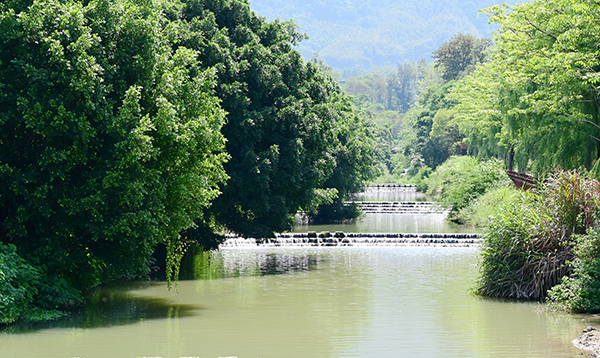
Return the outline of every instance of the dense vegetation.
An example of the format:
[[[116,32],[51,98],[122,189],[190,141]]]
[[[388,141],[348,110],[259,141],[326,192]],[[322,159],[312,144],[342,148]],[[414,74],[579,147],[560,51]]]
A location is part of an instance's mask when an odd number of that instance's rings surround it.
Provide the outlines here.
[[[584,167],[590,169],[599,157],[600,143],[599,91],[600,79],[598,70],[600,45],[596,21],[600,13],[600,7],[597,3],[579,0],[561,0],[552,2],[538,1],[511,6],[496,6],[486,10],[492,21],[501,25],[494,39],[496,44],[492,52],[491,61],[464,79],[463,83],[456,88],[454,98],[460,103],[457,107],[458,121],[472,151],[484,155],[505,157],[521,171],[545,172],[550,168],[557,165],[566,168]]]
[[[495,6],[486,10],[492,21],[500,25],[488,58],[477,65],[475,70],[455,81],[443,74],[448,89],[444,95],[444,110],[436,112],[436,117],[444,114],[445,128],[452,128],[458,134],[452,142],[466,149],[467,153],[484,158],[503,158],[507,168],[535,174],[545,179],[536,190],[520,194],[502,187],[488,192],[457,215],[460,220],[478,217],[475,221],[481,223],[481,216],[473,213],[496,201],[505,203],[495,210],[486,210],[491,215],[486,228],[478,293],[488,296],[533,299],[544,299],[549,295],[553,306],[575,311],[596,312],[600,309],[595,295],[599,286],[600,272],[596,255],[598,251],[598,181],[591,177],[598,174],[598,160],[600,156],[599,79],[598,33],[595,29],[600,7],[597,3],[578,0],[538,1],[511,6]],[[441,165],[431,179],[446,176]],[[464,184],[461,177],[454,185],[458,189]],[[562,171],[556,167],[580,171]],[[432,128],[429,132],[431,139],[435,132]]]
[[[448,219],[454,221],[461,222],[466,218],[462,212],[470,206],[475,204],[478,199],[485,194],[494,190],[507,187],[512,183],[505,171],[503,163],[497,159],[493,159],[482,161],[477,158],[470,156],[453,156],[438,167],[431,175],[426,182],[428,187],[426,192],[433,197],[439,197],[442,205],[450,210]]]
[[[291,22],[269,22],[253,13],[246,1],[175,1],[95,0],[91,1],[17,0],[0,3],[0,182],[0,283],[0,323],[9,323],[20,317],[45,317],[80,301],[80,291],[114,280],[147,278],[154,261],[151,255],[159,244],[167,247],[167,278],[176,277],[179,259],[193,241],[215,245],[215,230],[229,230],[248,236],[267,237],[291,227],[291,215],[298,210],[342,200],[345,194],[359,189],[370,176],[373,152],[369,132],[351,101],[315,63],[305,63],[293,47],[302,38]]]
[[[563,300],[559,295],[568,296],[568,286],[573,287],[576,281],[586,280],[584,270],[595,267],[586,262],[595,251],[588,251],[587,246],[599,243],[588,243],[595,240],[587,235],[593,236],[597,222],[597,204],[600,199],[600,185],[598,180],[587,178],[574,171],[560,171],[547,179],[539,192],[525,192],[509,201],[492,217],[485,233],[485,242],[482,252],[482,275],[477,289],[480,294],[497,297],[536,299],[546,298],[549,290],[558,284],[561,278],[570,273],[572,260],[577,257],[579,274],[566,281],[562,288],[555,288],[557,301]],[[573,303],[573,308],[581,309],[584,305],[580,303]],[[578,247],[578,253],[574,252],[574,247]],[[599,308],[595,302],[594,311]]]
[[[225,115],[212,91],[215,83],[214,71],[203,69],[195,51],[173,45],[180,29],[170,25],[165,9],[151,5],[105,1],[83,3],[75,1],[13,1],[0,6],[0,84],[0,178],[0,240],[17,247],[17,252],[8,251],[7,255],[19,255],[39,271],[39,292],[31,291],[45,309],[75,304],[74,290],[84,290],[107,281],[147,277],[153,248],[160,242],[176,248],[181,242],[179,232],[193,225],[193,221],[218,193],[217,183],[226,179],[222,164],[227,155],[223,151],[225,139],[220,131]]]
[[[363,75],[347,79],[343,86],[346,91],[353,96],[355,103],[368,113],[378,128],[378,144],[384,154],[380,169],[385,174],[380,181],[401,181],[412,180],[418,182],[439,165],[452,155],[466,153],[466,147],[463,141],[464,135],[460,130],[455,118],[457,101],[449,96],[454,88],[459,85],[460,81],[474,71],[477,64],[487,61],[489,48],[492,42],[488,39],[478,39],[469,34],[458,33],[442,44],[440,48],[434,51],[435,61],[432,65],[423,60],[416,62],[406,62],[395,67],[387,67],[374,69]]]

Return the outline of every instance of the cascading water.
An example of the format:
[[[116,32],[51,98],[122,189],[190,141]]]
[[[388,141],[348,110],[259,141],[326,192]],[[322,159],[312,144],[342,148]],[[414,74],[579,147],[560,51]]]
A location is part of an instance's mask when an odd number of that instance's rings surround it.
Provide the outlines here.
[[[277,234],[275,238],[242,238],[235,235],[228,235],[225,241],[220,245],[220,249],[265,247],[408,247],[471,247],[480,245],[481,241],[478,234],[470,233],[394,232],[398,229],[385,232],[346,232],[350,227],[332,229],[307,226],[307,231],[303,232]],[[382,220],[382,219],[394,221],[411,220],[423,221],[430,217],[434,217],[441,221],[448,212],[439,203],[428,201],[416,201],[415,199],[422,199],[414,186],[395,186],[386,185],[375,187],[369,187],[365,192],[358,195],[362,200],[354,201],[364,213],[363,221]],[[320,230],[345,230],[343,231],[322,231]],[[368,200],[375,198],[379,200]]]
[[[408,233],[349,233],[347,234],[338,232],[333,235],[328,233],[320,233],[322,234],[311,233],[278,234],[275,238],[261,239],[261,240],[241,238],[233,235],[227,237],[227,239],[220,245],[219,249],[230,248],[269,247],[366,247],[380,246],[387,247],[393,246],[398,247],[470,247],[479,245],[481,241],[478,234],[450,234]]]
[[[355,201],[354,203],[365,213],[379,213],[402,214],[410,214],[447,213],[447,210],[440,206],[439,203],[433,202],[402,201]]]

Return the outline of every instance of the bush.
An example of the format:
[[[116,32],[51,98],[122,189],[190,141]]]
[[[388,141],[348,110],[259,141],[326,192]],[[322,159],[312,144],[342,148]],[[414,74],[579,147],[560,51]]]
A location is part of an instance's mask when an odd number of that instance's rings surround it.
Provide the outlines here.
[[[600,200],[600,184],[597,180],[587,178],[574,171],[559,171],[547,180],[539,193],[530,192],[522,193],[515,202],[501,205],[498,213],[492,217],[485,231],[480,266],[480,277],[476,291],[482,295],[497,297],[525,299],[543,299],[548,295],[548,291],[573,270],[568,264],[574,259],[574,248],[578,242],[577,238],[588,233],[594,226]]]
[[[543,221],[539,208],[539,196],[528,191],[515,197],[513,203],[502,203],[496,215],[491,216],[483,234],[484,241],[481,252],[480,271],[480,277],[476,291],[479,295],[505,298],[534,299],[542,296],[535,273],[531,268],[543,258],[544,254],[534,249],[536,233],[540,231]]]
[[[427,193],[436,197],[439,197],[442,205],[450,209],[449,219],[455,221],[459,220],[458,212],[466,207],[477,198],[493,188],[508,186],[511,182],[505,171],[503,163],[499,160],[494,159],[486,161],[481,161],[475,157],[467,156],[453,156],[437,168],[429,177]]]
[[[31,309],[34,298],[37,293],[37,289],[41,275],[37,269],[30,265],[22,258],[17,254],[15,245],[4,245],[0,243],[0,324],[9,324],[28,314]]]
[[[585,235],[577,236],[574,251],[575,258],[569,264],[574,273],[569,277],[563,277],[560,284],[556,285],[549,291],[548,295],[550,306],[556,309],[575,312],[596,313],[600,312],[600,228],[596,226]]]
[[[28,263],[18,254],[15,246],[0,244],[0,324],[9,324],[21,319],[32,321],[48,320],[63,316],[64,312],[60,310],[81,302],[81,293],[70,286],[64,278],[44,275],[42,270]]]
[[[499,209],[499,203],[504,203],[507,205],[517,205],[517,201],[520,200],[521,192],[515,187],[510,186],[492,189],[473,201],[466,207],[459,212],[457,216],[457,220],[466,224],[476,227],[484,227],[488,224],[490,217],[496,214]]]

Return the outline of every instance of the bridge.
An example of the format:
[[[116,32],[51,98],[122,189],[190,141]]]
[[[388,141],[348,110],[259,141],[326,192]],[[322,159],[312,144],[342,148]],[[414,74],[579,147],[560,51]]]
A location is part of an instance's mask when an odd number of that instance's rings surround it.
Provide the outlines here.
[[[533,177],[527,174],[524,174],[513,171],[508,170],[506,172],[513,182],[517,188],[524,190],[529,190],[537,187],[538,181]]]

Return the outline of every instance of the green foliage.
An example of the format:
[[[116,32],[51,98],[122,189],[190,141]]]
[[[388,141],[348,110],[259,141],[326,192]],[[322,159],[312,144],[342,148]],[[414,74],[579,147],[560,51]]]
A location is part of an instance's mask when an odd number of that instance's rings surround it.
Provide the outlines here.
[[[413,106],[404,116],[399,137],[398,150],[409,158],[417,158],[422,161],[423,165],[434,169],[448,159],[451,155],[460,154],[460,145],[462,137],[454,120],[455,113],[453,109],[455,102],[448,98],[448,94],[456,84],[455,80],[444,84],[434,83],[424,90],[417,105]]]
[[[294,23],[277,21],[270,22],[251,11],[247,2],[239,0],[218,1],[186,0],[180,14],[180,26],[186,31],[178,38],[178,44],[195,50],[203,66],[215,67],[217,84],[216,92],[228,117],[222,131],[227,140],[226,149],[231,158],[224,168],[231,179],[220,187],[222,192],[202,219],[247,237],[272,237],[273,233],[292,229],[293,215],[299,209],[312,207],[316,188],[336,188],[342,196],[356,182],[358,186],[368,171],[366,164],[371,162],[369,131],[364,128],[351,102],[332,79],[324,73],[318,60],[306,64],[294,47],[305,36],[297,33]],[[343,181],[331,179],[337,183],[324,183],[337,172],[344,175]]]
[[[534,299],[543,297],[541,290],[547,289],[552,286],[539,286],[540,280],[535,278],[531,263],[544,262],[545,252],[534,251],[534,232],[538,232],[543,224],[539,207],[540,198],[531,192],[526,192],[519,195],[512,203],[501,203],[497,214],[491,217],[483,235],[484,243],[481,251],[480,276],[476,289],[477,293],[484,296]]]
[[[493,160],[482,161],[474,157],[468,156],[453,156],[437,168],[429,177],[427,193],[439,198],[442,205],[450,209],[450,218],[457,221],[460,217],[456,215],[476,199],[488,191],[492,189],[509,185],[511,182],[505,171],[503,163],[498,160]]]
[[[0,181],[0,241],[17,245],[18,254],[32,264],[41,267],[47,289],[39,292],[49,298],[62,287],[86,289],[108,281],[147,277],[152,250],[158,242],[180,243],[179,232],[194,225],[194,221],[218,192],[217,184],[226,178],[222,167],[224,139],[220,132],[225,117],[213,92],[216,80],[213,70],[204,70],[197,51],[173,43],[184,30],[171,21],[174,5],[163,1],[145,2],[97,0],[88,2],[43,0],[23,1],[0,7]]]
[[[496,214],[499,209],[498,204],[502,203],[509,206],[518,204],[520,192],[515,186],[504,186],[503,187],[493,188],[469,203],[469,204],[458,213],[457,217],[457,221],[476,227],[483,227],[487,226],[490,217]]]
[[[65,307],[78,300],[79,291],[116,280],[147,278],[156,245],[167,247],[166,264],[167,281],[177,277],[182,256],[194,241],[210,246],[219,238],[212,231],[223,227],[247,236],[266,237],[291,228],[293,212],[315,204],[319,191],[339,193],[340,201],[371,178],[374,151],[371,128],[365,125],[351,101],[317,63],[305,63],[293,48],[303,37],[292,22],[268,22],[251,11],[246,0],[211,1],[200,0],[139,2],[126,0],[60,1],[54,0],[14,1],[0,7],[0,181],[0,242],[14,244],[20,256],[39,270],[36,297],[40,307]]]
[[[351,199],[352,195],[362,191],[368,183],[375,177],[377,170],[373,163],[375,158],[379,155],[375,141],[374,134],[375,130],[371,124],[360,117],[348,97],[342,97],[339,103],[339,111],[346,119],[338,122],[341,127],[337,138],[338,144],[333,153],[335,160],[335,167],[332,173],[322,186],[323,190],[335,191],[337,194],[330,203],[318,206],[314,212],[310,213],[311,219],[319,221],[337,221],[351,219],[355,219],[360,213],[356,206],[344,203]]]
[[[587,235],[578,235],[575,237],[574,254],[574,259],[568,264],[573,273],[569,276],[563,277],[560,283],[552,288],[548,293],[548,299],[551,307],[555,309],[564,310],[573,312],[594,313],[600,312],[600,227],[596,226],[588,231]]]
[[[29,264],[18,254],[15,246],[0,244],[0,325],[9,324],[21,319],[32,321],[54,319],[65,314],[55,309],[59,307],[63,308],[76,302],[81,297],[75,292],[72,296],[73,289],[52,285],[48,285],[39,269]],[[49,293],[51,289],[53,298],[40,297]]]
[[[395,68],[390,66],[379,68],[374,68],[365,74],[359,76],[347,78],[343,84],[344,90],[349,94],[355,96],[362,95],[366,95],[370,104],[380,104],[388,111],[396,111],[404,114],[416,100],[419,94],[421,80],[428,74],[429,67],[423,58],[417,62],[410,62],[398,63]],[[372,110],[378,109],[373,106]]]
[[[457,33],[450,40],[445,42],[436,50],[432,54],[436,68],[440,67],[443,73],[442,77],[445,81],[458,80],[462,78],[472,71],[477,63],[484,63],[487,58],[487,50],[491,43],[491,39],[476,39],[473,35],[469,34]]]
[[[501,25],[494,39],[495,43],[489,63],[481,67],[456,90],[460,104],[457,108],[464,122],[463,134],[470,138],[470,145],[490,154],[514,155],[516,164],[520,171],[544,172],[550,167],[559,166],[569,169],[583,167],[590,169],[600,154],[600,126],[598,88],[600,81],[599,69],[600,48],[596,22],[600,12],[600,6],[594,2],[579,0],[544,1],[540,0],[511,6],[499,5],[486,10],[492,22]]]
[[[484,234],[484,241],[480,266],[480,277],[476,291],[482,295],[496,297],[534,299],[544,299],[551,288],[559,283],[562,277],[569,274],[572,269],[566,264],[574,259],[574,247],[579,246],[586,249],[575,249],[575,255],[582,255],[580,264],[588,267],[576,268],[579,272],[575,277],[575,282],[565,278],[564,286],[558,288],[554,299],[562,305],[578,305],[578,293],[570,294],[581,281],[583,272],[591,267],[592,263],[586,255],[591,254],[592,247],[586,239],[576,239],[594,231],[590,231],[595,225],[600,195],[600,183],[596,180],[585,177],[576,172],[558,171],[545,182],[542,189],[538,194],[531,192],[524,193],[511,202],[502,204],[499,211],[491,217]]]
[[[5,324],[12,323],[27,313],[33,303],[33,299],[36,294],[41,274],[32,266],[26,263],[16,252],[16,247],[13,245],[4,245],[0,243],[0,324]]]

